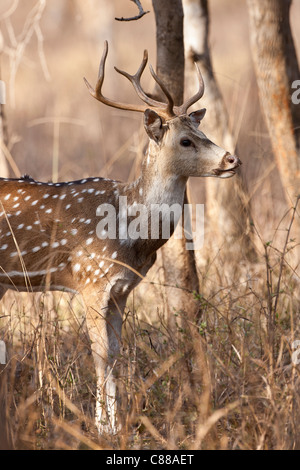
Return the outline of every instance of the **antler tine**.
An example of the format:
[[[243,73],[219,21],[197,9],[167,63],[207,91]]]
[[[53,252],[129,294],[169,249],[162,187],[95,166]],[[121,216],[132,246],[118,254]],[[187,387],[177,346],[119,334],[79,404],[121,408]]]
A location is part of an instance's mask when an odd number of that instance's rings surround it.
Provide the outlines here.
[[[148,61],[148,52],[149,51],[145,50],[143,59],[141,64],[138,70],[135,75],[130,75],[130,74],[115,67],[114,67],[117,72],[122,75],[126,77],[132,84],[137,94],[141,100],[152,107],[162,107],[166,108],[167,104],[159,102],[153,99],[146,94],[141,85],[141,77],[144,71]]]
[[[165,103],[155,100],[146,94],[141,85],[140,81],[148,61],[148,52],[144,50],[144,56],[141,64],[136,74],[132,75],[115,67],[116,71],[127,78],[132,84],[138,96],[148,106],[140,105],[123,104],[105,97],[102,93],[102,88],[105,76],[105,68],[108,52],[108,42],[105,40],[103,55],[100,64],[97,84],[95,90],[89,83],[85,77],[84,80],[91,95],[100,102],[112,107],[131,111],[144,112],[148,107],[157,111],[160,115],[166,119],[171,118],[175,116],[173,99],[163,83],[155,73],[151,65],[150,68],[151,75],[161,88],[167,99],[168,103]]]
[[[150,64],[149,68],[152,76],[159,86],[165,95],[168,101],[168,105],[167,103],[166,108],[167,116],[169,117],[173,117],[175,116],[174,109],[174,102],[172,97],[162,81],[161,80],[156,74],[153,69],[152,65]]]
[[[99,101],[111,107],[119,109],[127,110],[131,111],[144,112],[146,108],[145,106],[139,105],[124,104],[107,98],[103,96],[102,92],[102,88],[105,76],[105,66],[108,53],[108,43],[106,40],[104,44],[104,49],[102,57],[100,64],[97,84],[95,90],[89,83],[85,77],[84,80],[89,91],[92,96]]]
[[[186,101],[179,109],[181,114],[187,114],[187,110],[195,103],[202,98],[204,93],[205,89],[204,81],[199,67],[197,63],[195,61],[195,65],[199,82],[199,88],[197,93]]]

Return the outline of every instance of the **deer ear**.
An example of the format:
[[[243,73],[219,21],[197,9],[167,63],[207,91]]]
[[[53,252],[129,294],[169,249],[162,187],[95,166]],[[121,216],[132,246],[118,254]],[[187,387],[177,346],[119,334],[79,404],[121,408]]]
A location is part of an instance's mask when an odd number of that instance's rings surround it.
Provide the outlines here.
[[[190,114],[189,116],[191,119],[193,125],[198,128],[200,124],[202,119],[203,119],[206,113],[206,109],[204,108],[202,109],[197,111]]]
[[[150,139],[154,140],[158,143],[162,138],[164,133],[162,125],[162,120],[160,116],[154,111],[149,109],[147,109],[144,114],[144,123],[145,129]]]

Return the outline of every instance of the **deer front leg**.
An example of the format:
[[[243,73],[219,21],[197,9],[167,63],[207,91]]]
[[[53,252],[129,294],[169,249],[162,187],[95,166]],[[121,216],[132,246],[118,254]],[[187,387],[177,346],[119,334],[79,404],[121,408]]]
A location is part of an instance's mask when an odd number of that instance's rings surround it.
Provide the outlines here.
[[[115,434],[118,429],[116,420],[117,414],[117,385],[116,378],[118,366],[118,359],[121,343],[122,317],[126,301],[126,299],[119,299],[111,298],[110,294],[105,293],[96,295],[86,291],[83,296],[86,304],[86,316],[88,332],[91,342],[91,347],[95,366],[97,385],[95,420],[98,431],[101,434],[105,432]]]

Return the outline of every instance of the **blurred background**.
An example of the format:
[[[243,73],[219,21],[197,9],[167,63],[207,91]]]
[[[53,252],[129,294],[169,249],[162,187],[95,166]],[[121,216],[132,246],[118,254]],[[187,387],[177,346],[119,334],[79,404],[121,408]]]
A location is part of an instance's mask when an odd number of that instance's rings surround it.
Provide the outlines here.
[[[143,1],[144,9],[151,12],[138,21],[130,22],[117,22],[114,17],[127,17],[136,15],[136,6],[131,2],[122,0],[87,0],[83,2],[76,0],[27,1],[1,0],[0,11],[0,28],[3,46],[1,57],[1,75],[7,86],[7,104],[5,108],[8,128],[8,147],[21,174],[27,173],[39,180],[59,179],[68,180],[97,175],[131,181],[139,171],[139,160],[143,139],[142,119],[139,114],[110,109],[95,101],[90,97],[83,81],[85,75],[92,84],[95,83],[104,40],[108,39],[110,48],[104,90],[107,95],[121,101],[136,102],[137,99],[128,82],[113,70],[114,65],[131,73],[136,71],[140,63],[144,49],[149,49],[150,63],[156,65],[155,22],[151,0]],[[282,192],[268,137],[260,111],[249,43],[248,20],[246,1],[238,0],[210,0],[211,34],[210,41],[214,72],[224,97],[230,118],[230,124],[236,136],[244,174],[250,189],[254,188],[252,202],[252,207],[256,222],[264,229],[273,230],[282,214]],[[300,2],[293,2],[291,19],[296,45],[300,49]],[[197,202],[204,202],[205,194],[202,181],[192,181],[193,196]],[[148,69],[143,80],[146,90],[152,91],[153,84]]]
[[[299,371],[291,365],[292,340],[299,339],[299,277],[288,225],[291,217],[271,147],[270,139],[261,110],[250,48],[247,0],[210,0],[210,43],[213,69],[227,108],[230,127],[243,164],[242,173],[248,187],[258,256],[252,263],[240,256],[240,244],[236,243],[234,257],[215,242],[210,252],[209,235],[205,239],[205,249],[197,255],[201,295],[189,292],[200,303],[202,316],[197,325],[190,321],[188,330],[180,327],[179,312],[175,312],[176,333],[165,321],[170,300],[162,273],[161,263],[157,263],[144,282],[130,295],[124,325],[124,377],[135,377],[126,382],[128,403],[135,403],[138,391],[142,390],[143,406],[129,417],[128,434],[123,437],[122,448],[200,448],[300,448],[300,432]],[[108,39],[109,47],[104,94],[115,100],[135,103],[139,101],[128,81],[114,71],[114,66],[134,74],[141,63],[144,49],[148,49],[151,64],[156,65],[156,35],[154,14],[151,0],[142,0],[143,8],[151,12],[136,22],[118,22],[114,17],[131,17],[137,14],[136,6],[128,0],[0,0],[0,79],[5,82],[7,91],[5,110],[6,143],[11,157],[10,177],[28,174],[38,181],[69,181],[97,175],[131,182],[139,173],[143,149],[146,142],[141,115],[109,108],[92,99],[83,81],[83,76],[95,85],[104,41]],[[83,307],[61,293],[32,296],[9,292],[1,305],[0,338],[5,340],[9,348],[9,395],[2,375],[4,411],[3,415],[12,426],[16,448],[78,448],[83,444],[94,449],[98,438],[92,424],[95,397],[93,369],[90,353],[90,344],[84,333]],[[294,0],[291,12],[291,24],[297,52],[300,59],[300,0]],[[206,203],[205,181],[194,178],[190,183],[192,203]],[[198,435],[211,417],[216,426],[203,446]],[[147,69],[142,81],[145,90],[151,92],[155,86]],[[150,377],[153,385],[146,390],[143,380]],[[223,419],[215,418],[214,411],[221,409]],[[186,95],[193,94],[187,79]],[[200,129],[206,132],[205,119]],[[225,182],[218,179],[219,188]]]

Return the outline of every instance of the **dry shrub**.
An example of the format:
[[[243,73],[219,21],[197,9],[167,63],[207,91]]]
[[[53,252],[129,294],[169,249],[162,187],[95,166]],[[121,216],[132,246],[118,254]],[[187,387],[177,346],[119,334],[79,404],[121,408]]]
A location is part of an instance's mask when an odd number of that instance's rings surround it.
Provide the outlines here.
[[[14,445],[18,448],[49,449],[66,448],[185,449],[299,449],[299,366],[292,361],[293,343],[299,336],[299,279],[288,260],[296,249],[290,238],[290,232],[296,209],[289,213],[282,250],[274,249],[271,242],[262,242],[263,257],[253,270],[252,276],[245,277],[245,268],[241,267],[229,284],[224,283],[222,254],[208,266],[202,278],[202,294],[190,293],[201,302],[202,315],[199,321],[175,311],[176,329],[170,329],[167,316],[161,307],[136,294],[131,297],[124,321],[124,338],[119,375],[120,387],[120,404],[119,419],[124,429],[116,436],[98,436],[93,423],[96,379],[81,304],[65,295],[41,295],[33,297],[23,294],[21,301],[14,293],[6,297],[1,322],[1,335],[9,346],[9,361],[4,373],[7,381],[7,413]],[[149,289],[158,287],[149,285]]]

